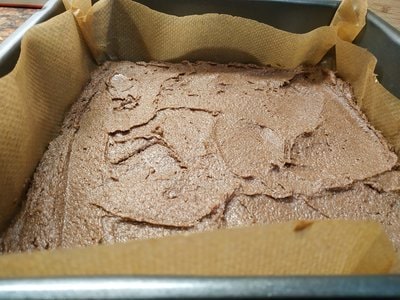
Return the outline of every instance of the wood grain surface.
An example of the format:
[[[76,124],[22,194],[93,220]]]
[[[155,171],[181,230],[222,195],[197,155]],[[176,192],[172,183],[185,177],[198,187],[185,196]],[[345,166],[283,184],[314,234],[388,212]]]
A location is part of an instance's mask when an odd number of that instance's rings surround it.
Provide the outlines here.
[[[399,30],[400,30],[400,0],[368,0],[369,6],[372,11],[376,13],[386,21]]]

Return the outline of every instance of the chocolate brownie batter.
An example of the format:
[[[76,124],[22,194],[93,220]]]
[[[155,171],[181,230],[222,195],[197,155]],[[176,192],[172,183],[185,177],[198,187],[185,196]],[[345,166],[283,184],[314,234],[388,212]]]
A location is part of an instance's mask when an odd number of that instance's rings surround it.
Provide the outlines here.
[[[400,173],[397,169],[397,158],[379,133],[372,128],[354,104],[350,87],[331,72],[316,68],[300,68],[293,70],[280,70],[252,65],[236,64],[225,65],[205,62],[176,64],[156,63],[108,62],[94,72],[91,81],[66,118],[60,135],[51,142],[36,171],[23,208],[8,230],[2,235],[0,249],[7,252],[108,243],[257,223],[268,223],[302,219],[344,218],[377,220],[383,225],[396,247],[400,249]]]

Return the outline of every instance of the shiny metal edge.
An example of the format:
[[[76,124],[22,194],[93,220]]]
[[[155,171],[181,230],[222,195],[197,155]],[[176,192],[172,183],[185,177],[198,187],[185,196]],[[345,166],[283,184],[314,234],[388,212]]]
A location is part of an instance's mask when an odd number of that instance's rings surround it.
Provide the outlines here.
[[[392,40],[397,44],[400,46],[400,31],[398,30],[375,13],[369,9],[367,19],[368,17],[368,22],[372,22],[374,24],[385,34]]]
[[[224,299],[265,298],[269,299],[288,298],[301,298],[314,299],[349,298],[370,299],[374,298],[385,299],[400,299],[400,276],[392,276],[320,276],[276,277],[126,277],[78,277],[58,278],[24,279],[0,280],[0,299],[140,299]]]
[[[400,99],[400,86],[399,82],[400,76],[400,31],[395,28],[373,12],[369,11],[367,16],[368,24],[362,31],[355,40],[354,43],[361,47],[366,48],[377,58],[377,65],[374,72],[377,74],[379,82],[389,91]]]
[[[9,36],[0,44],[0,76],[3,76],[10,72],[14,67],[19,55],[20,51],[21,40],[27,31],[32,27],[49,19],[62,11],[63,9],[62,0],[49,0],[43,7],[35,13],[29,18]]]

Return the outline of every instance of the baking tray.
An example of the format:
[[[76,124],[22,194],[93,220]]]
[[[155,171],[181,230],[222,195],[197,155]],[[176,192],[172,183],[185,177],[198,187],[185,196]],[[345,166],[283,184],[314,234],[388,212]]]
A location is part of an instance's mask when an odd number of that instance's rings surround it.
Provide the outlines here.
[[[163,0],[136,0],[141,3],[159,11],[180,16],[192,14],[198,14],[210,12],[222,13],[249,18],[268,24],[280,29],[296,33],[304,33],[320,26],[329,24],[339,4],[340,0]],[[384,21],[374,13],[370,11],[367,17],[367,24],[354,43],[367,49],[376,56],[378,60],[376,71],[379,81],[393,94],[400,98],[400,32]],[[62,0],[49,0],[41,11],[36,13],[31,17],[7,39],[0,44],[0,77],[6,74],[12,70],[18,58],[20,42],[25,32],[34,25],[42,22],[64,11]]]
[[[135,276],[46,278],[35,279],[23,278],[0,280],[0,299],[196,299],[267,298],[272,299],[297,298],[314,299],[359,298],[368,299],[379,298],[400,299],[400,275],[390,275],[386,276],[298,276],[276,277],[146,277]],[[303,33],[320,26],[329,24],[339,4],[338,0],[163,0],[136,0],[158,11],[181,16],[211,12],[222,13],[250,18],[290,32]],[[391,92],[400,98],[400,33],[373,13],[368,12],[367,25],[355,41],[359,46],[369,49],[378,59],[376,72],[381,83]],[[62,0],[49,0],[43,9],[37,12],[0,45],[0,77],[12,70],[19,56],[20,43],[24,33],[32,27],[64,11]]]

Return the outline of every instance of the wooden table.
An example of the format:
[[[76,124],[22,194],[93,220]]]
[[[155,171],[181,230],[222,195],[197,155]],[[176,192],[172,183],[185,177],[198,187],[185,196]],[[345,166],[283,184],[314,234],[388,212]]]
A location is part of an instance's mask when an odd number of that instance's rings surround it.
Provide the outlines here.
[[[385,20],[393,26],[399,30],[400,30],[400,0],[369,0],[368,2],[371,10],[376,13]]]
[[[37,10],[34,9],[6,8],[0,7],[0,43]],[[385,20],[393,26],[399,30],[400,30],[400,0],[369,0],[370,9],[376,13]]]

